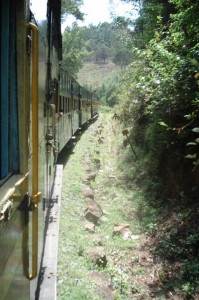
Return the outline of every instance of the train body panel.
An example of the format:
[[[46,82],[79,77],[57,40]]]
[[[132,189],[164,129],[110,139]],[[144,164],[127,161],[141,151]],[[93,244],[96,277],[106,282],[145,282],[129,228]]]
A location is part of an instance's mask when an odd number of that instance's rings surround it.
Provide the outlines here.
[[[60,65],[62,52],[61,37],[61,0],[46,0],[46,21],[38,24],[31,12],[29,0],[2,0],[0,4],[0,36],[1,40],[0,53],[1,72],[0,77],[0,180],[0,294],[2,300],[44,299],[39,280],[45,269],[48,273],[48,266],[42,264],[48,262],[42,255],[49,252],[45,245],[49,245],[53,241],[46,240],[49,220],[52,210],[60,199],[55,196],[60,193],[57,189],[62,186],[59,182],[56,186],[56,169],[63,170],[55,164],[59,153],[70,140],[80,127],[87,123],[97,113],[91,93],[82,88],[76,80],[67,74]],[[48,290],[50,296],[51,290],[45,287],[45,291]],[[54,276],[54,285],[56,285],[56,276]],[[45,299],[50,299],[47,294]]]
[[[69,112],[61,115],[57,115],[57,136],[59,143],[59,149],[62,150],[66,144],[70,139],[72,134],[72,126],[71,113]]]
[[[28,299],[30,291],[30,284],[27,278],[28,274],[28,217],[27,209],[29,201],[28,192],[28,177],[27,173],[28,169],[28,139],[22,138],[28,135],[28,126],[23,126],[28,123],[28,116],[24,111],[28,111],[28,102],[24,99],[28,95],[29,87],[28,82],[24,80],[24,74],[26,74],[28,57],[25,53],[26,43],[24,38],[26,30],[25,26],[27,19],[24,20],[24,12],[26,12],[26,6],[21,2],[3,0],[0,4],[1,19],[0,24],[1,47],[0,51],[1,73],[0,72],[1,81],[0,109],[1,115],[0,134],[1,138],[0,163],[0,261],[0,291],[1,299]],[[21,60],[21,65],[16,63]],[[18,142],[21,137],[21,143]]]

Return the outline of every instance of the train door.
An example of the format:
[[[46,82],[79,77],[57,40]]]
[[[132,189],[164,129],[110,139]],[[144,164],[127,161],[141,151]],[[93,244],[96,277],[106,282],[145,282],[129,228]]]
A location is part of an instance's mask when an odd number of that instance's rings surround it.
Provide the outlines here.
[[[79,88],[78,103],[79,117],[79,129],[82,125],[82,89],[80,86]]]
[[[71,83],[71,136],[73,136],[74,132],[74,85],[75,84]]]
[[[28,208],[29,202],[28,189],[27,160],[28,154],[27,131],[27,115],[25,110],[26,106],[24,94],[25,94],[23,76],[25,69],[25,33],[26,29],[24,25],[24,1],[2,0],[0,3],[0,37],[1,41],[0,46],[0,296],[2,300],[19,299],[29,299],[29,286],[28,273],[29,269],[28,258]],[[19,48],[19,40],[21,42]],[[20,60],[20,64],[16,63]]]
[[[30,299],[35,299],[35,294],[37,290],[38,276],[42,254],[45,230],[44,224],[45,214],[44,206],[45,200],[45,142],[44,127],[46,118],[44,112],[45,95],[46,53],[45,21],[46,16],[46,12],[45,10],[41,24],[35,20],[39,7],[34,4],[37,3],[33,0],[31,9],[34,9],[35,16],[31,13],[29,24],[27,24],[28,47],[30,70],[30,99],[29,140],[29,189],[31,196],[31,207],[29,215],[30,216],[29,225],[29,245],[30,243],[29,252],[30,252],[29,256],[30,264],[29,268],[30,290]],[[46,6],[47,8],[47,1],[44,1]]]

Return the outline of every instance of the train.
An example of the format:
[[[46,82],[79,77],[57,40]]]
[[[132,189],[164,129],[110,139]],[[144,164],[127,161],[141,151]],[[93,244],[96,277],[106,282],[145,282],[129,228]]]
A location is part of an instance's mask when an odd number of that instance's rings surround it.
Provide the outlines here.
[[[0,36],[1,40],[0,51],[0,64],[1,68],[0,77],[0,198],[0,299],[4,300],[17,299],[23,300],[32,299],[56,299],[56,268],[59,221],[59,211],[61,204],[61,193],[63,165],[57,163],[60,153],[73,138],[80,128],[98,116],[99,100],[96,94],[81,86],[74,78],[69,75],[62,65],[61,1],[62,0],[44,0],[45,4],[46,26],[41,27],[31,10],[31,4],[29,0],[2,0],[0,4]]]

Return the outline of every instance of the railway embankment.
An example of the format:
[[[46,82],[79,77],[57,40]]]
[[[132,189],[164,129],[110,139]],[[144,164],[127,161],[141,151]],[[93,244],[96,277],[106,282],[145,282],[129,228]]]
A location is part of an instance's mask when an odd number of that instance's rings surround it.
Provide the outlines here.
[[[57,280],[58,300],[93,300],[112,299],[116,300],[143,299],[184,299],[181,293],[174,290],[175,274],[177,266],[173,264],[169,265],[163,260],[152,254],[156,237],[153,232],[157,234],[155,221],[149,224],[148,230],[138,221],[145,208],[142,203],[142,193],[130,179],[125,175],[133,169],[127,167],[135,163],[135,157],[130,145],[124,147],[124,137],[122,133],[123,129],[118,121],[113,118],[111,113],[105,113],[100,115],[97,121],[89,125],[87,129],[79,138],[78,142],[72,150],[69,158],[64,168],[63,179],[62,202],[59,239],[58,275]],[[162,231],[168,231],[174,221],[170,218],[170,223],[162,225]],[[124,156],[128,159],[125,171],[123,166]]]

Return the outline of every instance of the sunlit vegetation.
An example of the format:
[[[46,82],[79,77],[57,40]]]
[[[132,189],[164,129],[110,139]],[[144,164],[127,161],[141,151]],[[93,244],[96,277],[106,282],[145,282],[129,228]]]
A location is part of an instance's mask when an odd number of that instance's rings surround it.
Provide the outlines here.
[[[116,84],[112,93],[107,99],[107,104],[112,99],[116,99],[117,105],[115,109],[122,123],[129,129],[132,143],[136,149],[139,159],[133,164],[131,173],[126,175],[140,186],[145,194],[146,204],[146,210],[141,206],[140,218],[152,231],[155,236],[155,241],[151,249],[159,257],[164,261],[164,274],[163,278],[165,289],[173,287],[173,289],[180,288],[186,297],[191,297],[198,292],[198,282],[199,278],[198,259],[199,236],[198,225],[198,168],[199,161],[198,152],[199,141],[198,136],[199,131],[198,114],[199,96],[198,92],[199,80],[198,66],[199,54],[199,37],[198,30],[199,20],[195,13],[199,8],[199,1],[193,1],[173,0],[169,2],[155,1],[144,0],[140,10],[140,16],[134,25],[131,42],[131,62],[126,70],[121,75],[120,84]]]
[[[131,0],[125,2],[136,2],[139,7],[139,17],[135,21],[118,18],[111,24],[105,23],[83,29],[81,33],[84,43],[83,47],[86,61],[95,64],[105,64],[109,60],[120,67],[121,71],[99,83],[98,92],[103,105],[111,106],[116,114],[118,121],[128,132],[128,141],[125,145],[129,151],[125,151],[121,163],[121,170],[126,177],[128,187],[135,183],[142,192],[142,200],[137,206],[138,216],[144,227],[152,235],[151,250],[162,262],[163,266],[160,276],[165,290],[179,291],[187,299],[193,299],[199,291],[199,212],[199,192],[198,183],[199,169],[199,118],[198,114],[199,102],[199,33],[198,29],[199,23],[198,13],[199,9],[199,1],[177,0],[164,1],[160,0],[145,0],[139,1]],[[132,159],[132,146],[138,159]]]

